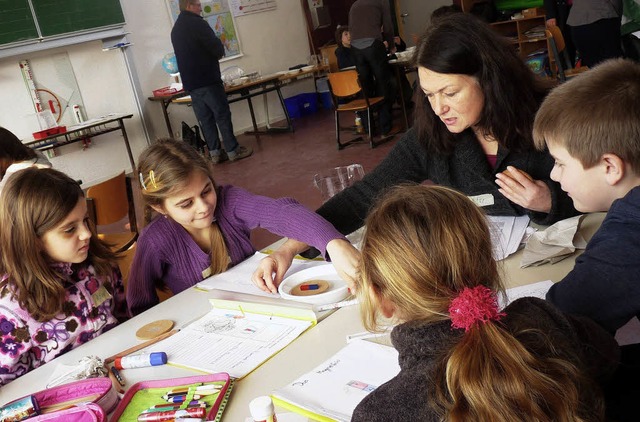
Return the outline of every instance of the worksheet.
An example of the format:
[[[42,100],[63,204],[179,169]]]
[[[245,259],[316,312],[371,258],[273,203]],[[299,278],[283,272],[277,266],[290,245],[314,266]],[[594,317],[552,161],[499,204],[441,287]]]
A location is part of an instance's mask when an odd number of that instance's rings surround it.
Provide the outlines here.
[[[312,325],[312,321],[249,313],[241,310],[218,309],[214,308],[201,318],[182,329],[177,333],[153,346],[153,350],[164,351],[167,355],[169,364],[191,368],[210,373],[227,372],[232,378],[242,378],[291,342]]]

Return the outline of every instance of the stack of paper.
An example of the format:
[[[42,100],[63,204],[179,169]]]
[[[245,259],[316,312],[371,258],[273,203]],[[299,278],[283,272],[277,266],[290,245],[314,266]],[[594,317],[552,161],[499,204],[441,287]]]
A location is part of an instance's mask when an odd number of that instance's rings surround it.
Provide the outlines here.
[[[493,248],[493,255],[495,260],[501,260],[516,252],[525,235],[529,220],[529,216],[511,217],[505,217],[487,216]]]

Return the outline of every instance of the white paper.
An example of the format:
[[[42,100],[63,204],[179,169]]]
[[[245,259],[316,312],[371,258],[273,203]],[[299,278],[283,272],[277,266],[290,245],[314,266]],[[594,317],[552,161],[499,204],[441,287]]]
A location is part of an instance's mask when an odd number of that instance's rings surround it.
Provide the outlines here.
[[[510,288],[506,290],[506,303],[500,295],[499,298],[499,307],[502,309],[515,300],[524,297],[536,297],[544,300],[547,292],[554,283],[550,280],[546,280],[517,287]]]
[[[528,224],[530,220],[528,216],[510,217],[487,216],[492,243],[494,259],[498,261],[503,259],[516,252],[525,235]]]
[[[195,369],[210,373],[227,372],[231,377],[242,378],[295,339],[311,325],[311,321],[300,320],[264,315],[245,313],[238,311],[214,308],[200,319],[192,323],[172,336],[154,345],[152,349],[167,352],[168,363]]]
[[[327,416],[340,421],[350,421],[353,412],[362,399],[377,387],[396,376],[400,370],[398,363],[398,352],[392,347],[361,340],[354,340],[325,362],[308,373],[300,377],[285,387],[274,392],[273,396],[315,413]]]
[[[257,252],[255,254],[244,261],[222,273],[209,277],[197,284],[197,287],[207,290],[212,290],[216,289],[248,294],[274,298],[279,298],[279,294],[268,293],[263,291],[254,285],[251,279],[252,274],[258,267],[259,261],[270,255]],[[285,274],[285,278],[295,273],[305,269],[320,265],[327,265],[326,261],[318,260],[294,259],[290,268]]]

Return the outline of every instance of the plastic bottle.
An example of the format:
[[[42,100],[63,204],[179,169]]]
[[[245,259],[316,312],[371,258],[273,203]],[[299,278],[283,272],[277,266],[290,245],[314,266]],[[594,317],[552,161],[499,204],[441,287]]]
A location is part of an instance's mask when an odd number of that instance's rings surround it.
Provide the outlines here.
[[[249,404],[250,412],[254,422],[277,422],[277,417],[275,413],[274,406],[272,400],[269,396],[261,396],[252,400]]]
[[[356,116],[355,120],[356,130],[357,133],[360,134],[364,133],[364,129],[362,124],[362,120],[360,116]]]
[[[152,352],[154,353],[136,355],[132,356],[127,356],[116,358],[114,362],[114,366],[119,370],[124,369],[136,368],[153,366],[162,365],[167,363],[167,356],[165,352]]]

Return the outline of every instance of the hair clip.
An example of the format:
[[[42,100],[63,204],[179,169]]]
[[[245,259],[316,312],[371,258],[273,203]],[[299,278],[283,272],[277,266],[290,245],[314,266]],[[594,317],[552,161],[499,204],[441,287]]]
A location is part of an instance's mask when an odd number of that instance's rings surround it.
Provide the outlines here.
[[[143,189],[143,190],[147,190],[146,184],[144,182],[144,178],[142,173],[140,171],[139,174],[139,180],[141,185]]]
[[[153,170],[150,170],[149,173],[149,177],[150,181],[154,188],[155,189],[157,189],[157,186],[155,178],[155,174]]]

